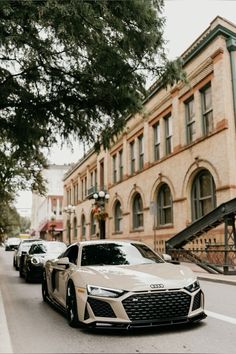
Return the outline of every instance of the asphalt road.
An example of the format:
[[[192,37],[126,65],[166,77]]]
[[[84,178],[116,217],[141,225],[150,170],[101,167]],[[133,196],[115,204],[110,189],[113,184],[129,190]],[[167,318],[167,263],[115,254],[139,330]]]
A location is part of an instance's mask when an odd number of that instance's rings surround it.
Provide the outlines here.
[[[236,353],[236,305],[235,286],[214,283],[205,281],[201,281],[202,286],[205,291],[207,319],[198,324],[178,327],[172,327],[138,330],[130,332],[101,331],[92,331],[70,328],[64,316],[42,301],[40,284],[28,284],[20,278],[18,272],[13,269],[12,262],[13,252],[6,252],[0,247],[0,353]]]

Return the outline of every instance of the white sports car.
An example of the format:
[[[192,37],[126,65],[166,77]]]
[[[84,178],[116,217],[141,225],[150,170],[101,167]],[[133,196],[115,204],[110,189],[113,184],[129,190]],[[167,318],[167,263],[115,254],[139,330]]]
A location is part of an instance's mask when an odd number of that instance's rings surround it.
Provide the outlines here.
[[[159,255],[143,243],[134,241],[122,241],[101,240],[79,242],[68,247],[66,251],[56,259],[47,261],[43,275],[42,288],[43,301],[49,301],[64,311],[67,315],[69,325],[76,328],[79,324],[94,327],[117,327],[121,328],[144,327],[159,325],[166,325],[200,321],[206,317],[204,310],[204,296],[196,277],[188,267],[165,262]]]

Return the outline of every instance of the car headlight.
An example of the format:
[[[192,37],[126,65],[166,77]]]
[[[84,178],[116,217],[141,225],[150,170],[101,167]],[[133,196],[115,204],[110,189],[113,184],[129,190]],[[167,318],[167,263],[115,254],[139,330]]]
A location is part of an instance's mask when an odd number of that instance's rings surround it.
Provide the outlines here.
[[[31,259],[31,263],[35,265],[37,265],[43,262],[42,261],[39,257],[32,257]]]
[[[197,280],[195,281],[193,281],[195,282],[189,285],[190,286],[185,287],[186,290],[192,293],[193,292],[199,289],[200,287],[199,281]]]
[[[117,289],[105,288],[91,285],[87,285],[87,289],[88,295],[98,296],[103,297],[110,297],[115,298],[119,297],[125,293],[125,291]]]

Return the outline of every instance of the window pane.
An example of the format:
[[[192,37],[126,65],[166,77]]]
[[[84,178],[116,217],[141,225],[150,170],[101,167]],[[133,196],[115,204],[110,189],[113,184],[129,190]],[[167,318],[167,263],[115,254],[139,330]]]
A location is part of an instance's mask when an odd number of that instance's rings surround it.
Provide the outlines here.
[[[210,112],[206,114],[205,114],[204,118],[205,122],[205,127],[206,133],[209,133],[213,131],[213,113],[212,111]]]
[[[201,207],[202,215],[204,215],[208,213],[212,210],[212,202],[211,198],[203,200],[201,202]]]
[[[201,171],[196,177],[193,183],[192,192],[192,219],[195,220],[203,216],[215,208],[215,186],[213,178],[209,172],[207,171]]]
[[[113,182],[116,183],[117,181],[117,170],[116,165],[117,157],[115,154],[112,159],[113,159]]]
[[[119,179],[121,182],[123,175],[123,150],[120,150],[119,153]]]
[[[171,204],[171,198],[170,191],[168,187],[164,187],[163,189],[163,193],[164,199],[163,197],[164,201],[164,206],[166,206]]]
[[[203,129],[204,129],[203,133],[206,134],[207,134],[213,131],[213,115],[212,102],[212,98],[211,87],[207,87],[209,88],[206,88],[201,91],[202,97],[202,102],[203,122]]]
[[[193,137],[195,133],[195,129],[194,110],[194,98],[191,99],[191,100],[185,103],[186,120],[187,128],[187,143],[191,143],[194,139]]]
[[[165,132],[166,148],[166,154],[170,154],[172,151],[172,116],[169,116],[165,118]]]
[[[188,111],[187,120],[190,121],[191,121],[194,115],[194,101],[192,98],[192,100],[188,102]]]
[[[168,224],[172,222],[172,219],[171,208],[168,208],[164,209],[164,220],[165,224]]]
[[[162,225],[169,224],[173,222],[172,217],[172,199],[170,190],[168,186],[169,185],[164,184],[161,188],[158,194],[157,200],[158,210],[158,220],[160,225]]]
[[[117,202],[115,206],[115,231],[117,232],[121,231],[121,221],[122,217],[121,206],[120,202]]]
[[[200,196],[203,197],[210,196],[211,194],[211,176],[208,174],[204,174],[199,178],[200,184]]]
[[[82,237],[84,240],[86,233],[85,217],[83,215],[81,221],[82,233]]]
[[[212,108],[212,102],[211,87],[207,88],[204,92],[204,96],[205,100],[204,99],[205,103],[204,101],[205,105],[205,110],[207,110],[211,108]]]
[[[159,160],[160,158],[160,126],[158,122],[155,126],[154,124],[153,130],[154,128],[154,158],[155,160]]]
[[[138,228],[143,226],[143,206],[141,197],[138,193],[134,199],[133,204],[133,228]]]
[[[132,175],[135,171],[135,161],[134,146],[134,142],[130,143],[130,155],[131,169],[131,173]]]

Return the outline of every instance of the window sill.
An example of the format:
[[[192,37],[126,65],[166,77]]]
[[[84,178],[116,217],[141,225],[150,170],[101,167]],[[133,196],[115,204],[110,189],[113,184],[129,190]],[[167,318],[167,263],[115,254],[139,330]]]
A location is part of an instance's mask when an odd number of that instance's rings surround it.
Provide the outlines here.
[[[164,225],[159,225],[155,228],[156,230],[165,229],[170,229],[174,227],[174,225],[172,224],[166,224]]]
[[[138,229],[134,229],[130,230],[130,233],[143,232],[144,230],[144,228],[136,228]]]

